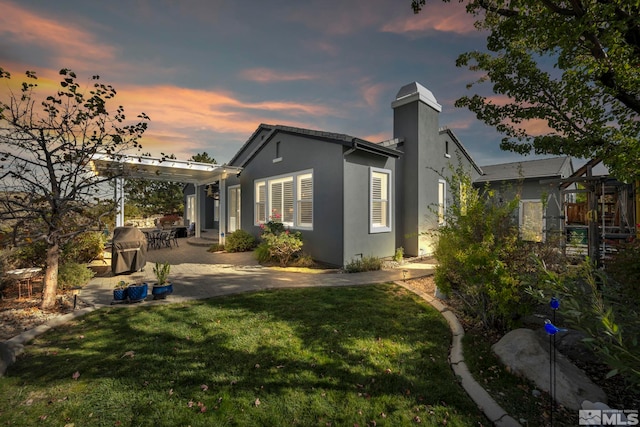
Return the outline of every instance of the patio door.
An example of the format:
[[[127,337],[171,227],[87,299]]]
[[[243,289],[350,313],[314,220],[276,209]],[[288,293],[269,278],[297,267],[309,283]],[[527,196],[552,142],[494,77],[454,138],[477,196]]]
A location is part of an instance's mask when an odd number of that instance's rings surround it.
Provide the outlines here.
[[[228,208],[228,228],[227,232],[231,233],[241,228],[241,190],[239,185],[230,187],[229,186]]]

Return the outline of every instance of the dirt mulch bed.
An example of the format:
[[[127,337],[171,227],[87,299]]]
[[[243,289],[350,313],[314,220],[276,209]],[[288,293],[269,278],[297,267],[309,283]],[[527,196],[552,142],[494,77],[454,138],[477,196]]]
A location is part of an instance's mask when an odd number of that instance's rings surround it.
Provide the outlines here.
[[[42,297],[42,280],[37,280],[33,282],[33,287],[31,296],[26,295],[25,288],[22,289],[22,296],[19,298],[19,290],[17,284],[10,284],[2,290],[2,297],[0,300],[0,341],[6,340],[45,323],[51,319],[72,312],[74,308],[74,298],[73,291],[59,290],[57,296],[57,302],[56,306],[53,310],[45,312],[40,309]],[[87,307],[88,305],[78,298],[76,300],[76,309]]]

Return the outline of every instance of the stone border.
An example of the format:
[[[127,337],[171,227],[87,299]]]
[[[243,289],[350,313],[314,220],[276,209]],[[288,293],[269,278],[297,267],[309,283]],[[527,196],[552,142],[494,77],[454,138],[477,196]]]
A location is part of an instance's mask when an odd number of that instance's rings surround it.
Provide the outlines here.
[[[26,344],[38,336],[49,330],[95,310],[99,307],[91,306],[76,310],[70,313],[60,316],[55,317],[47,322],[36,327],[21,333],[8,340],[0,342],[0,377],[4,376],[7,368],[15,362],[17,357],[23,353]]]
[[[449,362],[454,372],[463,388],[485,415],[495,426],[502,427],[521,427],[521,424],[512,417],[501,407],[494,400],[487,392],[472,376],[464,360],[462,341],[464,334],[464,330],[457,318],[454,312],[450,310],[436,298],[424,292],[413,289],[402,281],[395,281],[394,283],[407,289],[418,295],[426,301],[439,312],[445,318],[449,325],[452,335],[452,343],[449,356]]]

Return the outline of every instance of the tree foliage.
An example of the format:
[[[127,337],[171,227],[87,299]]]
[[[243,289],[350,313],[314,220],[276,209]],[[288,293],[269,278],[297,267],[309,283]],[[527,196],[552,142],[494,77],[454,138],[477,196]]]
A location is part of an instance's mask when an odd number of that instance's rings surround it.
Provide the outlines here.
[[[172,214],[176,213],[180,214],[184,211],[183,192],[183,184],[179,182],[138,179],[129,179],[125,181],[124,187],[126,204],[128,208],[126,212],[134,212],[139,215],[146,216],[157,214]],[[163,153],[162,160],[172,159],[176,159],[175,155],[171,154],[167,155]],[[147,153],[142,156],[151,156]],[[133,205],[134,209],[130,209]]]
[[[39,94],[36,73],[27,70],[26,78],[16,90],[12,89],[10,73],[0,68],[0,78],[8,82],[0,93],[0,175],[2,182],[0,197],[0,218],[13,229],[12,244],[37,241],[46,242],[47,255],[42,308],[49,309],[55,306],[60,249],[78,234],[90,230],[103,230],[101,218],[113,215],[115,204],[99,203],[101,184],[111,180],[115,175],[98,175],[90,172],[91,160],[96,153],[119,154],[125,149],[139,148],[139,141],[147,127],[148,117],[143,113],[137,116],[137,121],[127,125],[124,109],[121,105],[111,112],[107,106],[116,97],[116,91],[112,86],[99,82],[99,76],[93,76],[86,88],[80,85],[74,72],[65,68],[60,71],[61,81],[52,94],[45,97]]]
[[[148,216],[156,214],[172,214],[177,213],[182,215],[184,211],[184,196],[183,191],[184,183],[169,181],[160,181],[140,179],[133,179],[125,181],[124,188],[126,196],[126,214]],[[206,151],[192,156],[190,160],[195,162],[216,164],[216,160],[210,156]],[[174,154],[168,154],[162,153],[161,161],[164,161],[177,158]],[[142,155],[145,156],[151,156],[150,152]]]
[[[624,0],[584,0],[563,2],[551,0],[470,0],[466,10],[476,17],[476,28],[489,31],[487,46],[489,52],[469,52],[458,56],[457,65],[482,73],[482,77],[468,86],[490,82],[494,93],[506,97],[507,101],[477,94],[460,98],[455,105],[469,108],[481,120],[504,133],[501,148],[521,153],[568,155],[583,158],[600,158],[619,178],[634,178],[639,175],[640,147],[638,141],[640,134],[640,2]],[[527,130],[527,122],[538,119],[549,126],[549,131],[535,134]],[[426,0],[412,0],[412,7],[417,14]]]

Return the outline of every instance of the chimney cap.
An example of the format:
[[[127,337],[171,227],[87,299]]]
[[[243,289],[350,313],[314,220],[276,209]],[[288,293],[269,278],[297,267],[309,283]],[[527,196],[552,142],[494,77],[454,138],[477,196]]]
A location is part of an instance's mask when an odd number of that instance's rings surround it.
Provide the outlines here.
[[[418,100],[423,102],[438,112],[442,112],[442,107],[435,98],[432,92],[417,82],[413,82],[402,87],[397,93],[396,98],[392,103],[392,108],[396,108],[413,102]]]

